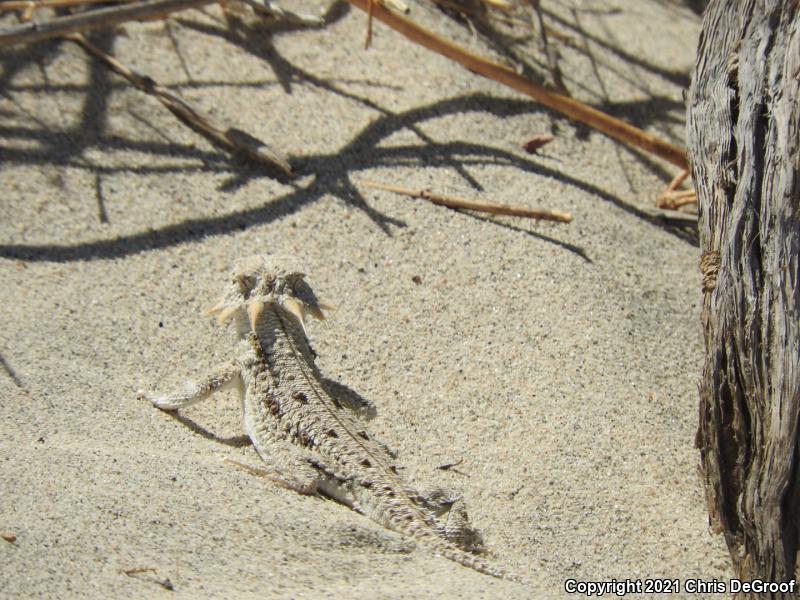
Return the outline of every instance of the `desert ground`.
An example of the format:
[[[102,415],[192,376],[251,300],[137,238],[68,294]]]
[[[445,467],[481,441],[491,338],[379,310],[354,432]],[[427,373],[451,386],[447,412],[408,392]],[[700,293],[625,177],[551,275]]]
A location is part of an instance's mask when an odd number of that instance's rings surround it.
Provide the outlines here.
[[[288,155],[297,176],[281,180],[220,150],[70,42],[54,40],[0,50],[0,303],[0,449],[0,596],[7,598],[567,598],[565,580],[727,579],[730,575],[723,538],[710,532],[695,440],[701,353],[699,253],[691,217],[670,219],[653,202],[677,172],[675,167],[570,120],[495,82],[477,76],[375,22],[371,49],[365,50],[366,14],[341,3],[330,9],[327,27],[310,29],[255,23],[231,33],[218,5],[91,35],[95,44],[223,122],[268,142]],[[490,563],[518,575],[522,582],[491,578],[449,561],[331,500],[300,495],[224,462],[228,457],[257,467],[260,459],[243,434],[240,403],[234,392],[221,393],[172,417],[139,398],[138,391],[170,391],[232,357],[236,336],[204,313],[221,295],[235,259],[264,252],[296,255],[317,295],[336,309],[308,328],[322,374],[375,403],[370,431],[398,453],[402,476],[420,488],[443,486],[462,492],[473,523],[484,535]],[[683,91],[688,85],[702,17],[678,0],[632,2],[564,0],[541,3],[567,89],[575,97],[676,144],[683,144]],[[539,39],[518,25],[514,44],[445,15],[430,2],[413,1],[409,18],[485,56],[517,65],[534,80],[549,81]],[[365,180],[572,213],[571,224],[469,213],[366,187]],[[524,140],[544,133],[556,139],[532,155],[520,148]],[[319,14],[327,5],[309,1],[290,8]]]

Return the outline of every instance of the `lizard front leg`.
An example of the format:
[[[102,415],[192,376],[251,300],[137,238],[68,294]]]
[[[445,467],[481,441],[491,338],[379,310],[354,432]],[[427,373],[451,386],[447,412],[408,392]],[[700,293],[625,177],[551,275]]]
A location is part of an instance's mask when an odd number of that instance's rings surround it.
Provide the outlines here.
[[[215,392],[225,389],[233,385],[241,387],[242,383],[240,372],[242,368],[236,363],[231,363],[217,370],[210,375],[201,380],[187,383],[183,389],[170,394],[155,397],[140,390],[139,397],[150,401],[157,407],[163,410],[172,411],[187,407],[208,398]]]

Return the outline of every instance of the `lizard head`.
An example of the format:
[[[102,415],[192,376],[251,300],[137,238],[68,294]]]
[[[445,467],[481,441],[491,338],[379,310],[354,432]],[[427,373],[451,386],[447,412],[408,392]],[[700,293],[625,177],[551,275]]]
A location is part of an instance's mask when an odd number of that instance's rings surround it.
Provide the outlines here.
[[[306,317],[311,316],[320,320],[324,319],[322,308],[330,308],[319,302],[293,257],[283,257],[272,255],[260,255],[246,258],[236,262],[231,274],[231,281],[227,290],[221,300],[209,310],[209,314],[216,315],[220,324],[224,323],[231,318],[235,318],[239,331],[247,331],[255,325],[266,304],[273,303],[279,305],[297,318],[304,327]]]

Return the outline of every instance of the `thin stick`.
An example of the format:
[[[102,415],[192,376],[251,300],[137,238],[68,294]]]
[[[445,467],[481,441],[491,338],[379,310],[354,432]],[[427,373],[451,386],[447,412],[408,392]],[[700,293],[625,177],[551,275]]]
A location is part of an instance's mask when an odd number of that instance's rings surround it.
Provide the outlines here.
[[[670,183],[666,191],[667,193],[674,192],[688,177],[691,174],[688,168],[682,171],[676,175]]]
[[[621,142],[640,148],[682,168],[688,168],[685,150],[572,98],[547,89],[530,81],[510,68],[477,55],[421,27],[411,20],[386,8],[380,0],[346,0],[351,4],[365,11],[369,9],[368,2],[372,2],[372,15],[414,42],[442,55],[483,76],[499,82],[525,94],[544,105],[572,119],[586,124]]]
[[[670,192],[663,194],[657,198],[657,206],[660,208],[675,210],[686,205],[696,204],[697,198],[694,190],[685,190],[687,191],[675,192]]]
[[[374,5],[378,0],[367,0],[367,13],[368,17],[367,22],[367,29],[364,48],[368,50],[371,44],[373,33],[373,9]]]
[[[219,0],[149,0],[149,1],[88,11],[77,14],[55,18],[39,23],[29,22],[4,30],[0,30],[0,48],[18,44],[35,42],[77,32],[107,28],[128,21],[158,19],[170,13],[203,6],[217,2]]]
[[[102,3],[107,3],[109,0],[10,0],[0,3],[0,12],[16,10],[27,10],[33,7],[34,9],[47,8],[60,8],[78,6],[85,6]],[[122,2],[131,3],[139,0],[117,0]]]
[[[490,202],[475,201],[460,197],[440,195],[423,189],[416,190],[395,185],[365,180],[360,180],[361,184],[367,187],[385,190],[408,196],[427,200],[434,204],[460,209],[465,209],[490,213],[569,223],[574,218],[568,213],[554,210],[538,209],[530,209],[525,207],[508,205]]]
[[[214,143],[234,153],[239,154],[254,162],[278,169],[287,175],[292,175],[291,167],[286,157],[255,138],[235,129],[226,128],[208,116],[195,109],[182,98],[159,85],[149,77],[140,75],[91,43],[81,34],[73,33],[62,37],[77,43],[87,52],[102,62],[112,70],[126,79],[138,89],[156,98],[175,115],[188,125],[208,138]]]
[[[689,170],[685,169],[676,175],[670,183],[666,190],[657,198],[656,205],[660,208],[670,209],[674,210],[682,206],[696,203],[696,195],[694,189],[683,191],[676,191],[681,184],[687,179],[690,174]]]

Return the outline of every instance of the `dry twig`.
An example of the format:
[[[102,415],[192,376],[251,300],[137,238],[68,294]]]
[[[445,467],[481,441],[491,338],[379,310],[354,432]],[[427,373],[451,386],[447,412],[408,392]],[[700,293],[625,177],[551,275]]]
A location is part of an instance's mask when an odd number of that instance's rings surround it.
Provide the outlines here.
[[[375,189],[381,189],[408,196],[427,200],[435,204],[457,209],[464,209],[489,213],[568,223],[572,221],[572,216],[568,213],[554,210],[538,209],[530,209],[525,207],[508,205],[490,202],[482,202],[454,196],[447,196],[420,189],[416,190],[400,186],[365,180],[360,180],[361,185]]]
[[[81,6],[86,6],[96,4],[107,3],[109,0],[8,0],[0,3],[0,12],[15,11],[26,11],[47,8],[51,9]],[[117,0],[120,2],[132,3],[139,0]]]
[[[657,206],[660,208],[675,210],[683,206],[696,204],[697,199],[696,194],[693,190],[685,190],[687,191],[675,192],[670,192],[658,197],[657,200]]]
[[[675,210],[685,205],[696,204],[696,194],[694,190],[676,191],[679,186],[686,180],[690,173],[688,169],[685,169],[676,175],[665,191],[657,198],[656,203],[659,208]]]
[[[368,50],[371,45],[373,33],[373,5],[379,0],[367,0],[367,28],[364,48]]]
[[[572,119],[586,124],[621,142],[640,148],[684,169],[688,166],[684,150],[621,120],[610,116],[577,100],[535,84],[510,68],[475,54],[466,49],[423,28],[411,20],[386,8],[380,0],[346,0],[351,4],[365,11],[369,11],[368,2],[372,2],[372,15],[414,42],[442,55],[481,75],[499,82],[525,94],[544,105]]]
[[[158,19],[174,12],[200,7],[217,2],[219,0],[150,0],[145,2],[127,4],[83,12],[66,16],[58,17],[41,22],[27,22],[6,30],[0,30],[0,47],[33,42],[54,38],[77,32],[83,32],[111,27],[128,21]],[[39,7],[31,2],[29,6]]]
[[[160,85],[149,77],[140,75],[91,43],[82,34],[74,33],[63,36],[64,38],[78,43],[85,51],[99,60],[112,70],[122,76],[138,89],[153,96],[181,120],[216,144],[251,161],[277,169],[287,175],[292,175],[291,167],[286,157],[257,139],[242,131],[232,128],[227,128],[194,108],[182,98]]]

